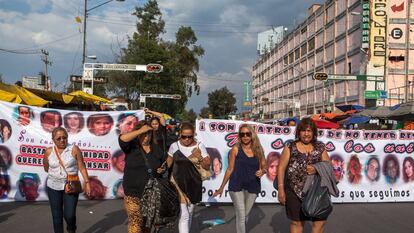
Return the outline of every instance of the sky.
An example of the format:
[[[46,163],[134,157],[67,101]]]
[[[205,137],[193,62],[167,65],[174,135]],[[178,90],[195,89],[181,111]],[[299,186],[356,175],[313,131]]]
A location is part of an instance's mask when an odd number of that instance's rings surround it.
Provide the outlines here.
[[[307,10],[311,4],[324,2],[321,0],[260,0],[256,1],[246,0],[158,0],[166,25],[166,33],[162,36],[166,40],[174,40],[177,29],[181,26],[191,26],[198,37],[198,42],[205,50],[205,55],[200,58],[200,70],[198,74],[198,81],[201,87],[200,96],[193,95],[187,104],[187,109],[193,109],[197,112],[207,104],[209,92],[225,86],[236,95],[238,109],[241,109],[243,101],[243,81],[251,81],[251,69],[258,57],[256,49],[257,45],[257,33],[279,26],[284,26],[291,30],[307,17]],[[75,17],[83,17],[84,0],[0,0],[0,72],[4,82],[11,83],[21,80],[21,76],[36,76],[45,69],[39,51],[43,49],[49,52],[49,58],[52,63],[49,69],[53,90],[62,91],[69,83],[69,74],[82,74],[82,25],[76,22]],[[113,63],[119,54],[120,48],[126,47],[128,39],[136,29],[136,17],[132,15],[136,6],[143,6],[147,0],[127,0],[123,2],[113,1],[89,12],[87,22],[87,55],[96,55],[98,60],[87,60],[91,62]],[[88,0],[88,9],[106,1],[104,0]]]

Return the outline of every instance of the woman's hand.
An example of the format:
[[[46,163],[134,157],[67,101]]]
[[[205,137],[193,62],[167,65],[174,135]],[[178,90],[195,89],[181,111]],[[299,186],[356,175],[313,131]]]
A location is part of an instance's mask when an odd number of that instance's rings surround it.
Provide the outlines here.
[[[142,130],[142,133],[146,133],[154,129],[152,127],[148,125],[144,125],[143,128],[142,126],[140,130]]]
[[[214,192],[213,197],[217,197],[217,196],[221,197],[223,192],[223,188],[220,188]]]
[[[90,196],[91,192],[91,190],[90,183],[88,182],[86,182],[85,186],[85,190],[84,191],[87,196]]]
[[[167,166],[167,162],[166,161],[157,169],[157,173],[159,174],[163,174],[166,170]]]
[[[280,204],[285,205],[286,203],[286,198],[285,191],[283,189],[279,189],[278,192],[278,199],[280,203]]]
[[[201,150],[197,147],[198,148],[194,148],[192,151],[192,155],[190,155],[196,158],[201,162],[203,159],[202,155],[201,154]]]
[[[315,170],[314,166],[310,165],[307,165],[307,173],[310,175],[316,174],[316,168]]]
[[[261,178],[266,172],[266,170],[265,169],[261,169],[257,171],[256,171],[255,175],[259,178]]]

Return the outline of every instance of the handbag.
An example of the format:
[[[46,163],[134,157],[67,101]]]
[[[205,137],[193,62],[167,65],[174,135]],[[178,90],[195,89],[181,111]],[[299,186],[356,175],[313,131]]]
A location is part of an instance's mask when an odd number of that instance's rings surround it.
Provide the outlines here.
[[[68,174],[62,161],[60,157],[60,155],[56,147],[54,147],[55,153],[58,159],[61,166],[67,175],[67,179],[64,188],[64,190],[66,194],[78,194],[83,192],[80,180],[79,181],[79,176],[76,174]]]
[[[201,165],[201,164],[196,157],[191,157],[187,158],[191,161],[200,175],[202,181],[207,180],[212,176],[212,172],[209,170],[204,169]]]
[[[301,205],[301,208],[304,215],[313,218],[321,219],[325,219],[329,216],[333,209],[330,194],[327,186],[321,187],[321,179],[320,175],[315,175],[310,188],[305,195]]]
[[[144,223],[146,227],[150,228],[154,226],[160,227],[158,226],[174,227],[180,212],[180,205],[178,197],[178,192],[174,185],[166,178],[155,178],[152,173],[152,169],[149,164],[148,160],[145,155],[141,147],[141,153],[144,159],[149,177],[147,184],[145,185],[140,204],[141,214],[144,218]]]

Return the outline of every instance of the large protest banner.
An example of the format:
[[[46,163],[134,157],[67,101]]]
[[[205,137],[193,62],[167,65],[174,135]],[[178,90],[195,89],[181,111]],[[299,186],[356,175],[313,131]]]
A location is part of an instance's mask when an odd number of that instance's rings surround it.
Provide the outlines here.
[[[384,131],[350,130],[319,130],[318,140],[324,142],[332,163],[340,192],[340,197],[331,199],[336,203],[345,202],[397,202],[414,201],[414,176],[413,171],[414,131],[396,131],[388,130]],[[255,128],[265,152],[268,169],[267,174],[261,178],[262,191],[255,202],[277,202],[277,192],[273,187],[273,180],[277,177],[276,172],[280,155],[286,142],[295,138],[295,127],[288,127],[262,124],[255,122],[201,119],[196,122],[197,138],[205,144],[211,158],[213,171],[215,164],[216,168],[215,176],[203,183],[203,202],[231,202],[228,192],[224,191],[221,198],[212,198],[214,191],[220,187],[225,171],[228,165],[228,154],[232,146],[236,143],[239,126],[243,123],[251,124]]]
[[[45,191],[47,174],[43,168],[43,155],[46,148],[53,146],[51,132],[55,127],[60,126],[66,128],[69,134],[68,143],[76,145],[81,149],[90,178],[90,182],[92,190],[91,199],[97,199],[114,198],[123,195],[122,182],[125,155],[120,149],[118,142],[118,134],[132,130],[138,121],[144,119],[145,115],[143,110],[118,112],[112,111],[98,112],[76,111],[51,109],[0,102],[0,201],[24,201],[47,200],[47,196]],[[81,195],[80,199],[85,199],[85,195]]]

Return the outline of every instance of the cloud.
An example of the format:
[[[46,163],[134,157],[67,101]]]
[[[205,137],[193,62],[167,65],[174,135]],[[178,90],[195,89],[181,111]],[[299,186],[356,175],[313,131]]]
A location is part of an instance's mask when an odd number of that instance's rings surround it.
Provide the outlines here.
[[[256,50],[257,33],[270,29],[271,25],[276,26],[282,25],[292,29],[295,21],[297,25],[306,17],[307,9],[312,3],[323,2],[323,0],[312,1],[300,0],[293,1],[283,0],[242,1],[238,0],[210,0],[206,1],[196,0],[160,0],[159,3],[166,25],[165,39],[174,40],[176,32],[180,25],[191,26],[199,39],[198,44],[202,45],[206,52],[200,61],[199,83],[202,87],[200,96],[193,96],[188,103],[188,108],[199,109],[207,104],[207,94],[213,90],[226,86],[237,95],[239,108],[242,98],[243,80],[251,80],[251,68],[257,59]],[[81,24],[75,22],[74,17],[83,15],[83,0],[19,0],[15,3],[28,5],[20,10],[10,4],[0,9],[0,48],[13,49],[30,48],[45,49],[49,51],[53,64],[50,68],[53,82],[65,83],[69,75],[73,73],[80,73],[81,64],[82,44]],[[131,15],[136,5],[143,6],[144,0],[119,2],[114,1],[98,9],[93,10],[89,15],[87,29],[87,51],[89,55],[97,55],[100,62],[114,62],[113,52],[119,52],[119,47],[126,47],[127,38],[136,30],[135,23],[137,18]],[[40,55],[21,55],[0,53],[0,72],[5,80],[13,83],[20,79],[21,75],[36,75],[44,66],[40,60]],[[89,7],[93,7],[96,1],[88,1]]]

